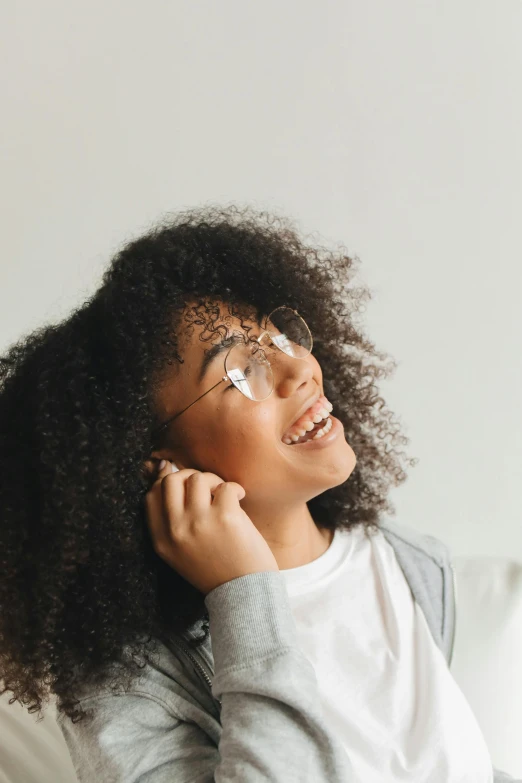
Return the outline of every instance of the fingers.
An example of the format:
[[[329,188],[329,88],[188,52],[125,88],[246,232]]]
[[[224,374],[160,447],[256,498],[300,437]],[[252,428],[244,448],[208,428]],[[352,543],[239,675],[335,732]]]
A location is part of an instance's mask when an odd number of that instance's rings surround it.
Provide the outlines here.
[[[162,482],[162,488],[166,510],[174,524],[178,523],[182,524],[202,520],[208,517],[209,509],[212,503],[212,494],[218,486],[224,483],[222,478],[212,473],[186,469],[180,472],[174,477]]]
[[[167,538],[179,527],[208,518],[209,508],[217,504],[220,509],[229,508],[245,496],[245,491],[241,485],[235,482],[226,482],[217,474],[189,469],[178,470],[173,474],[171,464],[168,460],[161,470],[158,470],[155,480],[146,496],[146,501],[151,531],[156,537]]]
[[[246,493],[243,487],[238,482],[228,482],[220,485],[216,488],[212,505],[214,507],[224,510],[234,505],[245,497]]]
[[[149,529],[155,541],[166,543],[179,528],[185,526],[189,523],[206,517],[212,500],[210,490],[223,483],[222,479],[214,474],[203,473],[194,469],[185,469],[172,472],[173,466],[168,460],[161,470],[157,470],[156,477],[145,498]]]

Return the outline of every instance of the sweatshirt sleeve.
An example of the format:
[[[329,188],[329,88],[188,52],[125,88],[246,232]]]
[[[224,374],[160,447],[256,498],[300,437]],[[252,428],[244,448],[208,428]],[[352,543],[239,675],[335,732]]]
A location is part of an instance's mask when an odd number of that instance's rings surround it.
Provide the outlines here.
[[[355,780],[350,762],[343,745],[329,731],[323,719],[315,670],[297,643],[297,632],[283,577],[279,571],[266,571],[239,577],[216,588],[206,596],[215,669],[211,693],[222,701],[221,719],[223,730],[219,747],[220,758],[215,770],[215,783],[241,780],[247,783],[266,781],[283,782],[350,783]]]
[[[82,706],[93,709],[93,719],[74,724],[61,714],[59,724],[81,783],[212,783],[355,783],[352,767],[343,745],[328,729],[323,719],[314,667],[298,647],[296,628],[282,575],[279,571],[267,571],[242,576],[217,587],[206,596],[214,661],[213,696],[221,701],[221,735],[218,748],[195,718],[193,686],[187,686],[186,698],[178,682],[175,694],[161,694],[155,681],[147,689],[147,678],[140,680],[140,686],[125,693],[106,693],[86,697]]]

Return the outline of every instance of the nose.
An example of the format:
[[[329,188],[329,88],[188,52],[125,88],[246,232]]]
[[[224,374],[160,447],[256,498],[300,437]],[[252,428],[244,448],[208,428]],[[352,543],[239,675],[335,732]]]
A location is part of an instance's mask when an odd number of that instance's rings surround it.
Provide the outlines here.
[[[316,362],[308,360],[311,354],[303,358],[293,357],[280,350],[276,346],[269,358],[274,378],[274,388],[277,388],[280,397],[292,396],[299,387],[304,386],[312,386],[314,382]]]

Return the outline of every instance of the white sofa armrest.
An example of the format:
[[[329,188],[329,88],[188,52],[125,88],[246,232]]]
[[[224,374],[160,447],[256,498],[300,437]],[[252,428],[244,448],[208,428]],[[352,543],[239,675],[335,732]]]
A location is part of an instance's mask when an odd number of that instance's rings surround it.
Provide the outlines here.
[[[454,562],[457,586],[457,620],[454,652],[450,670],[475,714],[489,749],[494,767],[505,770],[512,776],[522,778],[522,563],[499,557],[454,557]]]

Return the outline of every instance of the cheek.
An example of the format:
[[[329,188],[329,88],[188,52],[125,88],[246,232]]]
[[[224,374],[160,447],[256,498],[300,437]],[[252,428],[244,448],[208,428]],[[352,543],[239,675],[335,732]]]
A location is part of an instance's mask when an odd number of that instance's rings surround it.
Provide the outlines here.
[[[225,436],[217,450],[219,457],[215,453],[213,459],[219,459],[219,470],[216,464],[216,472],[222,471],[231,480],[235,480],[250,492],[260,486],[265,488],[269,482],[273,484],[275,480],[287,481],[286,476],[281,470],[277,469],[277,479],[274,475],[274,465],[280,463],[274,432],[260,425],[259,421],[255,420],[249,425],[242,423],[231,428],[231,432]]]
[[[245,459],[251,454],[258,454],[263,450],[269,448],[273,450],[277,431],[277,427],[273,420],[270,410],[260,407],[254,408],[255,403],[250,403],[251,408],[247,407],[250,401],[246,401],[246,406],[239,406],[233,411],[228,411],[226,415],[214,422],[211,435],[212,441],[216,443],[226,444],[226,449],[235,456],[242,455]]]
[[[239,451],[245,455],[252,453],[258,453],[265,448],[274,448],[274,429],[266,424],[255,419],[247,421],[236,421],[228,425],[224,435],[226,438],[231,450]]]

